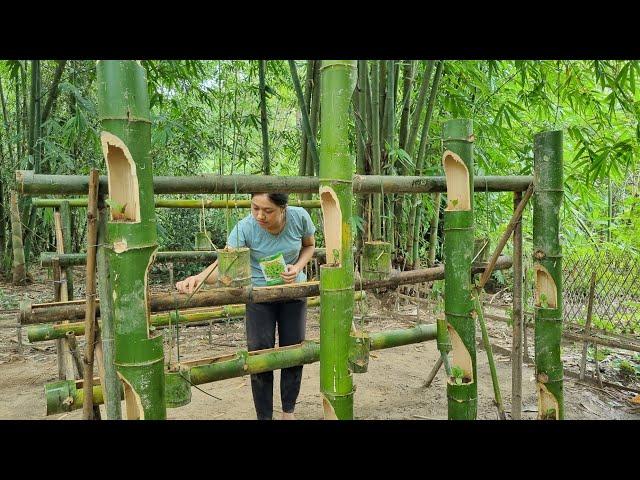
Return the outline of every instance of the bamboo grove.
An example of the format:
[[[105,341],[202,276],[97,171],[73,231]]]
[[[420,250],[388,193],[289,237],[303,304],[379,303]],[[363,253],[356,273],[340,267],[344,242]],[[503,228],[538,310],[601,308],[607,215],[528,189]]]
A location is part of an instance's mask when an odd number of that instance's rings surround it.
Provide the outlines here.
[[[447,61],[307,61],[307,82],[301,83],[295,61],[287,62],[300,115],[301,129],[299,167],[292,175],[274,174],[277,142],[270,142],[268,124],[269,89],[265,81],[266,62],[258,61],[262,177],[234,173],[220,177],[154,177],[157,153],[154,149],[147,72],[139,62],[100,61],[97,65],[97,111],[106,178],[100,181],[106,249],[99,275],[109,276],[111,295],[101,286],[101,298],[110,297],[107,315],[101,317],[104,331],[112,332],[115,372],[124,389],[110,388],[107,383],[82,392],[73,380],[47,385],[47,405],[54,413],[67,398],[73,399],[73,410],[88,398],[94,404],[125,401],[127,418],[166,419],[166,407],[178,407],[190,401],[190,385],[312,362],[320,360],[320,383],[325,419],[354,419],[353,373],[364,373],[370,350],[435,339],[446,369],[449,419],[476,419],[478,378],[475,345],[477,310],[472,289],[475,230],[491,228],[478,213],[474,192],[506,191],[523,192],[533,185],[533,258],[536,275],[535,321],[536,371],[540,419],[564,419],[560,334],[562,329],[560,217],[563,195],[563,138],[560,131],[546,131],[528,139],[533,146],[533,175],[495,176],[477,175],[474,123],[458,116],[441,122],[441,135],[429,136]],[[160,317],[151,315],[154,300],[148,294],[147,273],[158,252],[156,208],[240,208],[236,195],[253,191],[257,188],[298,192],[300,205],[321,210],[326,262],[320,269],[320,284],[272,290],[269,298],[295,298],[320,294],[320,341],[255,356],[240,351],[230,360],[212,359],[207,365],[163,365],[162,339],[150,324],[161,325]],[[445,313],[433,328],[419,325],[411,331],[371,334],[352,326],[356,288],[353,249],[367,253],[361,268],[363,281],[388,282],[391,265],[420,274],[439,257],[444,262]],[[25,196],[47,194],[87,194],[83,180],[44,174],[37,148],[32,149],[33,168],[18,171],[16,190]],[[247,285],[248,261],[235,253],[230,281],[220,283],[220,298],[202,295],[193,297],[204,306],[227,305],[231,299],[258,299],[264,293]],[[155,195],[176,193],[220,195],[219,203],[165,203]],[[49,199],[28,200],[19,213],[27,228]],[[110,201],[123,207],[118,211],[103,208],[107,190]],[[486,265],[488,270],[512,266],[503,262]],[[238,309],[224,311],[225,316],[243,313]],[[88,202],[82,197],[75,207],[84,207]],[[176,314],[172,321],[190,321]],[[220,156],[219,174],[226,173]],[[498,259],[504,243],[493,252]],[[486,199],[483,214],[491,209]],[[19,244],[17,229],[11,236]],[[42,118],[35,104],[32,111]],[[216,252],[220,262],[224,250]]]

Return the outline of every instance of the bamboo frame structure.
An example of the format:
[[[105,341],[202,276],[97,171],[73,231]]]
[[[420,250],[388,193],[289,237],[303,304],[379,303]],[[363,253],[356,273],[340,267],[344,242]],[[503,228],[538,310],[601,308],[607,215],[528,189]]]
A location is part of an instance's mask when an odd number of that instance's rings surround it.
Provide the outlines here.
[[[534,138],[534,176],[535,192],[533,200],[533,256],[535,276],[535,309],[534,307],[536,381],[538,396],[538,419],[564,419],[563,382],[563,366],[561,358],[560,343],[562,332],[562,251],[559,239],[560,221],[560,212],[563,196],[563,184],[562,131],[548,131],[537,134]]]
[[[154,328],[178,324],[188,324],[211,320],[222,321],[231,318],[244,316],[246,308],[244,304],[239,304],[235,305],[227,305],[219,307],[190,309],[154,314],[150,316],[150,324]],[[67,332],[72,332],[77,336],[84,335],[85,330],[84,323],[80,322],[63,324],[39,324],[31,326],[27,329],[27,338],[31,343],[51,340],[65,337]],[[309,297],[307,303],[308,308],[318,307],[320,303],[319,297]],[[365,298],[365,291],[355,291],[355,301],[359,301]]]
[[[182,306],[184,299],[189,297],[185,294],[150,294],[149,299],[151,311],[158,312],[175,310],[177,304],[183,308],[208,307],[241,303],[254,302],[258,303],[279,300],[285,300],[319,295],[320,291],[319,281],[312,281],[294,284],[265,287],[252,287],[222,288],[195,293],[190,299],[188,305]],[[19,316],[21,325],[43,323],[50,323],[63,320],[72,320],[84,318],[84,299],[69,302],[34,304],[23,302]],[[383,280],[365,280],[355,279],[355,284],[358,289],[369,290],[380,288],[393,288],[401,285],[412,284],[444,279],[445,275],[445,270],[443,266],[396,273]],[[511,258],[507,256],[501,256],[496,263],[495,269],[501,270],[510,268],[512,264]],[[485,267],[475,266],[470,270],[474,273],[482,273]],[[100,313],[100,304],[98,303],[96,312]]]

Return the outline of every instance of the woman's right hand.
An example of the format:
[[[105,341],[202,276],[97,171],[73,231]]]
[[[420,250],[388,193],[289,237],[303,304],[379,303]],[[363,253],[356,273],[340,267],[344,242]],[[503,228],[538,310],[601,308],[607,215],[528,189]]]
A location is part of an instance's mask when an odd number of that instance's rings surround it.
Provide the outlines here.
[[[180,281],[176,283],[176,289],[181,293],[191,294],[202,282],[202,280],[199,275],[196,275],[185,278],[187,279]]]

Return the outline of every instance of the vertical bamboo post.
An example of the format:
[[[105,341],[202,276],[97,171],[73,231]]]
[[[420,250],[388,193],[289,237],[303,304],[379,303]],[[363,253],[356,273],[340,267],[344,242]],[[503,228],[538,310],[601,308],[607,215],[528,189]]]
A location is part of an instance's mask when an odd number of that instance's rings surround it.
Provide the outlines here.
[[[354,270],[352,228],[351,222],[353,191],[352,182],[353,162],[349,150],[349,105],[355,86],[356,61],[341,61],[332,60],[321,62],[321,111],[320,186],[319,191],[323,218],[327,263],[320,267],[320,384],[325,419],[353,419],[353,388],[352,373],[348,365],[351,326],[353,321],[354,293]]]
[[[112,284],[115,354],[114,360],[119,377],[124,383],[124,396],[128,419],[166,419],[164,379],[164,358],[162,336],[149,331],[148,271],[157,250],[157,232],[153,193],[153,169],[150,155],[151,125],[146,73],[138,61],[97,61],[98,113],[102,125],[101,139],[103,154],[106,161],[110,200],[120,206],[121,213],[116,217],[113,206],[107,233],[110,275]]]
[[[18,193],[11,190],[10,199],[11,226],[12,232],[13,268],[13,285],[24,285],[27,280],[25,262],[25,258],[22,235],[22,228],[18,206]]]
[[[561,357],[562,311],[562,275],[561,262],[562,256],[559,238],[560,223],[559,216],[563,194],[562,131],[548,131],[537,134],[534,138],[534,183],[536,188],[533,206],[533,253],[535,280],[535,346],[536,380],[538,395],[538,419],[564,419],[563,382],[563,367]]]
[[[451,376],[447,381],[448,419],[475,419],[477,414],[477,384],[474,310],[471,287],[471,269],[474,247],[473,180],[473,144],[472,121],[465,119],[453,119],[443,125],[443,141],[445,149],[443,156],[443,165],[446,177],[447,189],[447,205],[444,218],[445,241],[444,245],[445,267],[445,313],[447,326],[452,348]]]
[[[112,287],[110,279],[110,272],[108,258],[108,251],[106,247],[107,229],[109,210],[105,202],[105,195],[100,193],[98,205],[99,213],[97,257],[98,287],[100,301],[101,335],[101,344],[103,355],[104,381],[102,385],[107,417],[108,420],[118,420],[122,419],[121,408],[122,388],[117,375],[115,364],[113,307],[112,306]]]
[[[87,246],[86,279],[85,341],[83,391],[84,389],[83,417],[86,421],[94,419],[93,404],[93,370],[94,352],[97,322],[95,318],[96,304],[95,300],[96,286],[96,280],[95,276],[96,268],[97,222],[97,198],[99,183],[99,173],[98,169],[92,169],[89,178],[89,183],[87,217]]]
[[[523,330],[523,290],[522,247],[522,222],[521,217],[518,220],[513,233],[513,290],[512,345],[512,352],[511,356],[512,370],[512,375],[511,416],[513,420],[521,420],[522,404],[522,368],[523,356],[522,352]],[[514,211],[516,210],[522,198],[521,192],[515,192],[513,200]]]

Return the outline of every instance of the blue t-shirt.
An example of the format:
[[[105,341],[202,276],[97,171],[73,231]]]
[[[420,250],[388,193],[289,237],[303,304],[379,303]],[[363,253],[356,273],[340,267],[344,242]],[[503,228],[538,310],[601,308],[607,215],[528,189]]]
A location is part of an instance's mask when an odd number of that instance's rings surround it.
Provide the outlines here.
[[[295,264],[298,260],[302,244],[302,238],[314,235],[316,229],[308,212],[302,207],[287,206],[286,211],[286,223],[283,231],[276,235],[271,234],[260,226],[251,214],[239,221],[231,232],[227,240],[227,245],[234,248],[243,247],[250,247],[250,258],[252,278],[252,284],[256,286],[266,286],[266,282],[259,264],[259,259],[282,252],[286,264]],[[296,278],[296,282],[306,282],[306,274],[302,270]]]

